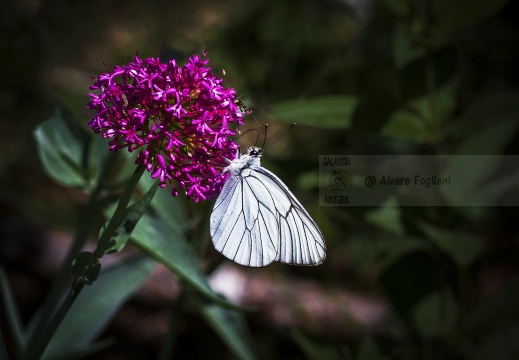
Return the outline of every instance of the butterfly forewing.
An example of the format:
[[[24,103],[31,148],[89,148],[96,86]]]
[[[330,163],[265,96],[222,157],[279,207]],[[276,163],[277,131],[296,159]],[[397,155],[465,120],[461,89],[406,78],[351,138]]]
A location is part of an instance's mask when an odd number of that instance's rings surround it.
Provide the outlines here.
[[[261,203],[252,190],[256,180],[246,181],[247,177],[231,175],[225,184],[213,210],[210,223],[211,234],[215,248],[228,258],[240,264],[253,267],[263,267],[274,261],[277,253],[277,247],[273,239],[279,239],[277,220],[274,213],[268,210],[266,206],[273,206],[271,202]]]

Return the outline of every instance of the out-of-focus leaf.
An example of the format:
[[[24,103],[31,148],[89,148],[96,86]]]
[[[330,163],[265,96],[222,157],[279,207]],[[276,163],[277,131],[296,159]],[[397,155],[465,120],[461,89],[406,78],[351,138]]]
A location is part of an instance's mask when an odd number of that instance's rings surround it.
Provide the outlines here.
[[[451,290],[449,289],[439,289],[425,298],[413,308],[412,313],[416,327],[422,336],[427,337],[441,336],[450,333],[455,327],[458,317],[458,308],[456,300]]]
[[[496,360],[515,360],[519,358],[519,342],[517,341],[519,338],[519,322],[499,329],[494,333],[487,337],[486,336],[479,345],[475,347],[472,358],[476,360],[485,360],[489,359]]]
[[[433,128],[433,122],[440,124],[445,122],[449,117],[455,105],[457,85],[457,81],[451,80],[436,90],[434,102],[434,119],[431,110],[430,100],[427,95],[408,101],[406,108],[396,111],[389,119],[382,131],[382,135],[407,138],[415,142],[420,143],[426,142],[431,135],[431,128]]]
[[[411,62],[423,56],[425,52],[420,48],[412,45],[405,31],[405,27],[402,23],[398,23],[395,28],[393,32],[393,56],[394,62],[397,68],[401,68]],[[407,4],[407,1],[396,0],[386,0],[385,2],[389,1],[398,2],[402,2]]]
[[[421,251],[411,251],[400,257],[395,261],[386,267],[379,278],[396,310],[402,315],[406,315],[409,310],[437,288],[439,283],[437,264],[431,256],[425,252]]]
[[[96,338],[112,318],[123,303],[133,294],[152,271],[156,263],[147,257],[143,257],[138,259],[128,260],[102,271],[94,286],[85,287],[56,332],[44,354],[45,359],[60,356],[65,356],[70,353],[84,350],[90,346],[92,341]]]
[[[409,1],[405,0],[382,0],[382,3],[395,15],[401,17],[403,17],[409,14],[410,10],[410,5]]]
[[[480,301],[467,316],[462,326],[462,334],[469,337],[480,338],[497,331],[505,328],[513,324],[519,323],[519,314],[516,310],[519,303],[519,277],[516,277],[507,283],[500,289],[496,292]]]
[[[57,108],[53,116],[41,124],[35,129],[34,134],[37,143],[39,155],[43,165],[48,175],[57,182],[66,186],[85,188],[89,186],[90,176],[88,166],[88,153],[91,141],[87,133],[82,131],[73,117],[65,110],[61,108]]]
[[[348,128],[351,123],[351,117],[358,103],[357,97],[346,95],[336,95],[334,96],[325,96],[312,99],[302,100],[294,100],[277,103],[274,109],[273,115],[281,121],[311,126],[318,126],[322,128],[341,129]]]
[[[455,32],[461,29],[475,24],[494,15],[502,9],[509,0],[495,0],[491,1],[485,0],[459,0],[455,1],[442,1],[438,2],[436,18],[436,22],[433,27],[432,33],[442,39],[447,40]]]
[[[193,296],[190,300],[193,304],[215,331],[239,359],[249,360],[250,359],[256,359],[253,343],[243,314],[235,311],[223,308],[214,303],[210,303],[204,300]]]
[[[365,218],[367,222],[375,225],[389,232],[400,236],[404,234],[405,230],[401,222],[400,218],[401,214],[400,209],[394,198],[390,198],[380,207],[374,210],[372,210],[366,213]]]
[[[408,109],[404,109],[393,113],[386,124],[381,131],[381,135],[406,138],[418,143],[422,143],[427,141],[429,134],[425,119],[415,112]]]
[[[7,277],[3,268],[0,266],[0,286],[1,296],[3,307],[6,312],[5,316],[6,316],[9,326],[12,335],[17,347],[18,351],[21,353],[24,347],[25,339],[23,333],[24,333],[23,326],[20,313],[9,285]]]
[[[423,231],[428,238],[444,252],[448,255],[460,266],[468,266],[477,259],[483,249],[483,243],[481,238],[477,236],[457,231],[441,229],[423,222],[418,224],[419,228]]]
[[[467,161],[461,157],[457,156],[452,158],[444,170],[442,176],[451,176],[452,179],[458,179],[458,181],[454,181],[448,186],[442,187],[439,189],[447,202],[454,205],[458,205],[462,204],[466,206],[489,205],[496,205],[492,196],[498,197],[509,188],[513,186],[513,177],[508,183],[499,181],[487,188],[485,183],[492,175],[499,164],[496,160],[496,157],[488,156],[481,156],[476,158],[471,162]],[[516,121],[512,122],[502,122],[487,127],[464,142],[457,150],[457,155],[487,155],[500,154],[508,143],[516,133],[519,125]],[[485,187],[484,191],[481,191],[483,185]]]
[[[366,336],[361,340],[357,354],[355,358],[357,360],[372,360],[385,359],[388,358],[384,356],[380,350],[378,345],[374,339],[370,336]]]
[[[137,246],[151,257],[164,265],[177,276],[192,286],[202,294],[214,301],[228,306],[232,306],[213,292],[199,266],[196,257],[187,242],[183,233],[174,228],[164,219],[145,214],[141,219],[132,234],[131,243]]]
[[[427,57],[422,57],[410,62],[402,68],[399,76],[404,97],[408,100],[423,96],[428,92],[426,72],[428,66],[433,66],[435,87],[439,89],[455,76],[458,62],[456,51],[452,48],[445,48],[431,55],[432,59],[429,65]]]
[[[124,216],[120,224],[116,230],[113,236],[108,243],[106,249],[103,249],[103,253],[108,254],[120,251],[123,249],[136,226],[146,210],[147,210],[150,203],[154,197],[158,187],[156,183],[152,182],[151,183],[146,194],[126,209]],[[106,228],[107,224],[106,224],[102,231]]]
[[[311,339],[303,333],[298,329],[294,329],[291,333],[293,339],[299,346],[305,355],[307,359],[312,360],[339,360],[343,359],[339,351],[332,346],[328,345],[322,345],[317,343]]]

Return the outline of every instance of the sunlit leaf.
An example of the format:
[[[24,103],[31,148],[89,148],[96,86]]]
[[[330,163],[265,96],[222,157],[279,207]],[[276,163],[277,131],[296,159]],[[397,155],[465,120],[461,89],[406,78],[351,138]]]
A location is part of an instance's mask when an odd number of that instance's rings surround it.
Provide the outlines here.
[[[202,294],[216,302],[229,306],[232,306],[213,292],[199,266],[198,261],[191,248],[188,244],[184,234],[173,227],[164,219],[149,214],[145,214],[137,225],[132,234],[131,243],[135,245],[151,257],[164,265],[177,276],[184,281],[192,286]]]
[[[293,100],[277,103],[274,108],[274,116],[281,121],[311,126],[318,126],[322,128],[348,128],[351,123],[351,117],[358,103],[357,97],[346,95],[336,95],[334,96],[326,96],[310,99]]]
[[[50,358],[87,349],[91,343],[102,331],[125,301],[135,292],[152,271],[156,263],[147,257],[143,257],[136,259],[128,260],[102,271],[94,285],[85,287],[59,327],[51,341],[43,357]]]
[[[87,167],[88,155],[87,155],[90,142],[90,139],[86,133],[81,131],[75,119],[64,109],[57,108],[52,117],[42,123],[35,129],[34,134],[38,147],[39,156],[46,171],[49,176],[59,183],[67,186],[80,187],[84,188],[88,186],[89,176]]]

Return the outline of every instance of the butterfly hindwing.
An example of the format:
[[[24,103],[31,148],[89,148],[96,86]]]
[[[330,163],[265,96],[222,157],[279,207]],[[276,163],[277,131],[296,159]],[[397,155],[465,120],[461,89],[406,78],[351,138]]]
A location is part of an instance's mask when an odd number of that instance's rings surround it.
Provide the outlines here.
[[[274,193],[277,199],[276,211],[278,212],[279,244],[276,261],[289,264],[298,265],[319,265],[324,261],[326,254],[326,247],[322,233],[317,225],[284,183],[274,174],[259,166],[256,170],[266,178],[268,178],[270,183],[268,189],[275,189]]]

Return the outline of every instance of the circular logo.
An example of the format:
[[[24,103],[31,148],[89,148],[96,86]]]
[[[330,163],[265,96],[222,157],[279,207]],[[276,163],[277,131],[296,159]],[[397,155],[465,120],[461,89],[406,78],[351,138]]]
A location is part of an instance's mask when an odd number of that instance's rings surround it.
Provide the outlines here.
[[[324,184],[323,184],[326,191],[332,194],[338,194],[346,192],[347,189],[351,189],[352,183],[351,176],[348,171],[341,169],[335,169],[330,171],[328,175],[323,179]]]

